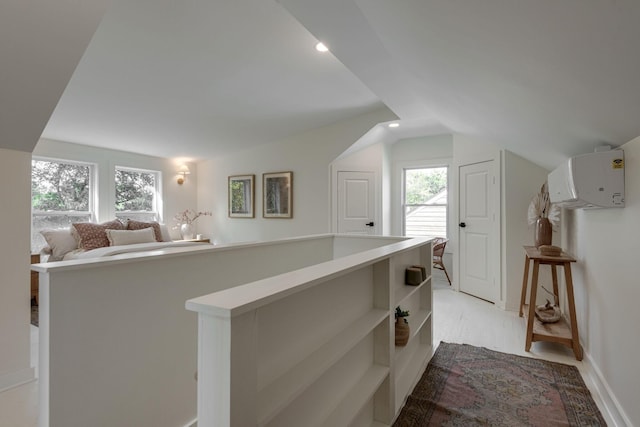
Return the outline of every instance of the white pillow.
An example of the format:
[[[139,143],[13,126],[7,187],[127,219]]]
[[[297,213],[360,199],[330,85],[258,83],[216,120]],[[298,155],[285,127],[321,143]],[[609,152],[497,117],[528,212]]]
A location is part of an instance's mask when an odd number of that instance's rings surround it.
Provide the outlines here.
[[[160,224],[161,235],[162,241],[169,242],[167,241],[172,241],[171,235],[168,226],[165,224]]]
[[[132,244],[156,242],[155,233],[152,227],[138,230],[119,230],[109,229],[105,230],[108,239],[111,246],[129,245]]]
[[[65,228],[63,229],[49,229],[41,230],[40,232],[45,239],[51,251],[48,261],[58,261],[62,260],[65,254],[78,248],[78,242],[72,234],[70,228]]]

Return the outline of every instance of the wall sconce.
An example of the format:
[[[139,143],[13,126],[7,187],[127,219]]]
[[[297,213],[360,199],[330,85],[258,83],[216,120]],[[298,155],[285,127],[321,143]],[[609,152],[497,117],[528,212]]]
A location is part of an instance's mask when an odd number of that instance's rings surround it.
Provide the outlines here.
[[[183,184],[186,178],[186,175],[190,174],[190,171],[188,167],[184,164],[179,167],[179,168],[177,172],[178,175],[177,182],[180,186],[181,185]]]

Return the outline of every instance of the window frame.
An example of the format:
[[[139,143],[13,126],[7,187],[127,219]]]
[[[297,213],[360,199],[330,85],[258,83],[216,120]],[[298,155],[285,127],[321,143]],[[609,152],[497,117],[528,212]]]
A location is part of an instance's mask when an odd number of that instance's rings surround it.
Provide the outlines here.
[[[88,217],[90,222],[95,222],[97,217],[96,211],[97,207],[98,175],[98,167],[96,163],[66,159],[43,156],[32,156],[31,173],[31,182],[33,182],[33,162],[44,162],[83,166],[89,168],[89,192],[88,211],[67,210],[63,211],[49,211],[35,210],[33,207],[33,193],[31,193],[31,234],[30,245],[32,245],[31,250],[35,250],[39,248],[33,246],[33,235],[38,232],[46,228],[38,228],[34,227],[36,217],[57,216],[61,216],[84,218]]]
[[[400,200],[401,236],[407,236],[406,223],[406,213],[407,207],[436,206],[445,206],[445,238],[450,239],[450,218],[451,194],[450,190],[451,184],[451,164],[448,162],[435,162],[426,161],[422,162],[419,162],[401,165],[400,170],[401,191]],[[406,203],[406,172],[410,170],[427,169],[440,169],[442,168],[446,169],[447,180],[446,184],[447,194],[447,204],[410,204]]]
[[[115,165],[113,171],[113,200],[112,207],[115,217],[125,219],[127,215],[132,217],[127,219],[147,221],[150,219],[142,217],[153,213],[154,217],[153,221],[160,222],[162,221],[161,203],[162,195],[162,171],[158,170],[140,168],[127,166]],[[117,211],[116,206],[117,194],[116,177],[119,170],[121,171],[155,174],[155,189],[152,203],[154,210],[152,211],[144,211],[140,210],[136,211]]]

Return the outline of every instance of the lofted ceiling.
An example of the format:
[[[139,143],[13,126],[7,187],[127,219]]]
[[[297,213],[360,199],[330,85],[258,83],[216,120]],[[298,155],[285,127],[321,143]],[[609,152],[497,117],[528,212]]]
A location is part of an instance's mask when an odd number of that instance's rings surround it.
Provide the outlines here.
[[[448,132],[462,134],[497,144],[550,169],[568,156],[586,152],[601,144],[619,145],[640,134],[640,0],[395,0],[192,0],[185,2],[139,0],[115,2],[106,14],[47,125],[42,137],[162,156],[204,158],[264,144],[386,106],[401,119],[401,127],[393,131],[397,138]],[[312,48],[318,39],[328,44],[332,52],[321,55]]]
[[[46,138],[168,157],[206,158],[263,144],[383,107],[379,99],[330,53],[320,54],[315,48],[317,40],[279,4],[270,0],[191,0],[187,2],[147,0],[116,1],[106,14],[70,81],[43,133]]]

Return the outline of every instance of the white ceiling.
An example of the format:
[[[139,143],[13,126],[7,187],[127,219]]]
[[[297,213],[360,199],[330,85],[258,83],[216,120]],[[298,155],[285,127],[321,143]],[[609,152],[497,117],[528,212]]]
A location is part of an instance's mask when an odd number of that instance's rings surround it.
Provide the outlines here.
[[[387,105],[406,124],[396,131],[397,138],[453,131],[496,143],[551,169],[565,157],[588,151],[603,143],[618,145],[640,135],[640,6],[639,0],[396,0],[214,0],[169,1],[138,0],[116,2],[99,27],[44,132],[43,137],[169,157],[203,158],[272,141]],[[312,49],[318,38],[330,45],[331,54],[320,55]]]
[[[321,54],[315,50],[317,40],[280,5],[272,0],[193,0],[186,2],[167,0],[115,1],[104,18],[75,72],[43,133],[43,137],[53,139],[169,157],[205,158],[270,142],[301,132],[382,107],[380,100],[330,53]]]

